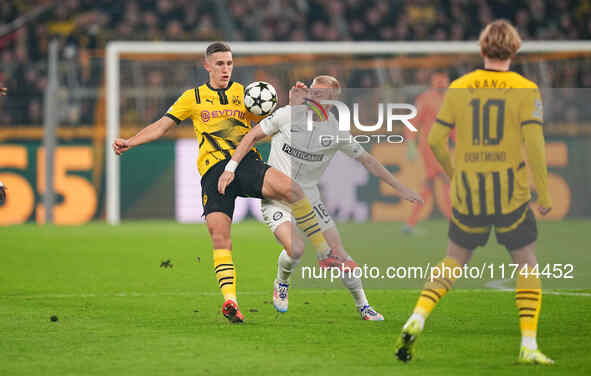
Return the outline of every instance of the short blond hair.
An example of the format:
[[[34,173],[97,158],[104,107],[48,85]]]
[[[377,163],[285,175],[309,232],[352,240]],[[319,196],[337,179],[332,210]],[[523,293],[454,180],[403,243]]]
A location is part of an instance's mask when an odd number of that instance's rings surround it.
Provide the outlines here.
[[[317,83],[327,85],[333,89],[334,89],[334,93],[336,97],[337,96],[341,94],[341,86],[339,82],[335,77],[328,75],[321,75],[317,76],[313,79],[312,84]]]
[[[490,23],[481,31],[479,38],[479,42],[482,54],[487,58],[499,60],[506,60],[512,58],[517,52],[521,46],[522,41],[516,29],[507,20],[501,19]]]

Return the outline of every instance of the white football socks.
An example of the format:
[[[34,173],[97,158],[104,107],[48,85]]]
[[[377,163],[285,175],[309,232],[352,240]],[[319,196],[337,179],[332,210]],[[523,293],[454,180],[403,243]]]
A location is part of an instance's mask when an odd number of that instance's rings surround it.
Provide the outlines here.
[[[290,257],[287,253],[285,249],[283,249],[278,258],[277,279],[278,283],[288,284],[289,279],[291,274],[295,268],[299,265],[301,259],[297,259]]]
[[[318,251],[317,254],[317,259],[319,260],[323,260],[327,258],[330,254],[331,253],[331,249],[330,248],[327,250],[322,252]]]
[[[345,287],[349,289],[358,309],[369,304],[363,288],[361,278],[355,278],[352,274],[354,273],[345,273],[342,277],[342,281]],[[278,258],[277,269],[277,281],[280,283],[289,284],[289,279],[292,273],[299,264],[301,260],[290,257],[284,249],[280,254]]]
[[[403,327],[403,329],[407,327],[411,321],[415,320],[419,322],[420,328],[422,330],[423,330],[425,322],[425,318],[424,316],[416,312],[411,315]]]
[[[342,281],[345,287],[347,287],[351,293],[352,296],[358,309],[362,308],[364,306],[369,304],[367,299],[363,288],[361,279],[354,277],[352,271],[351,273],[345,272],[342,276]]]
[[[530,350],[537,350],[538,348],[537,344],[536,337],[526,336],[522,336],[521,346],[525,347]]]

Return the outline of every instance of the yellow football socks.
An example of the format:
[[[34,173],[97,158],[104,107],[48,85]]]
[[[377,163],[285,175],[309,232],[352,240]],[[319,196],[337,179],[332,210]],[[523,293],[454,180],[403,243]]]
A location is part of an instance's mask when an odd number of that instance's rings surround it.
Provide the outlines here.
[[[519,310],[520,327],[522,336],[536,338],[538,320],[542,302],[542,297],[541,282],[538,276],[531,274],[531,269],[529,269],[526,277],[525,269],[523,273],[518,272],[515,298],[516,304]]]
[[[237,302],[236,293],[236,275],[232,258],[232,254],[230,250],[226,249],[214,249],[213,253],[214,267],[215,272],[218,283],[225,300],[231,299]]]
[[[292,213],[298,227],[306,236],[310,241],[318,253],[322,254],[328,251],[329,247],[322,234],[317,218],[311,205],[307,198],[304,198],[290,205]]]
[[[456,260],[450,257],[445,257],[431,272],[432,279],[426,282],[413,312],[421,315],[425,318],[427,318],[437,304],[453,286],[455,279],[453,276],[453,269],[461,266]]]

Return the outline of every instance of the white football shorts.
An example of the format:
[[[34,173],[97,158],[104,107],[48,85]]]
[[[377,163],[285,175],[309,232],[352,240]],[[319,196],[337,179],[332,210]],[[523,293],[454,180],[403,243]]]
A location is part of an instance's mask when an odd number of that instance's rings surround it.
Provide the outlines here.
[[[261,200],[261,209],[264,220],[274,234],[278,226],[285,222],[295,222],[290,209],[287,205],[281,202],[273,200]],[[334,222],[320,197],[320,193],[316,185],[313,187],[305,188],[304,193],[310,202],[317,217],[322,232],[336,225]]]

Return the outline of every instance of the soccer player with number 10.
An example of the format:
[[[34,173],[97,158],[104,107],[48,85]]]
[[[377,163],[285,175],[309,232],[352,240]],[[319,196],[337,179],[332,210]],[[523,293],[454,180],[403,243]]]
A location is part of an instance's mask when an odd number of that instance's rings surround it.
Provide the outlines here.
[[[539,197],[539,211],[541,215],[547,214],[552,206],[547,183],[547,171],[544,145],[542,100],[536,84],[509,70],[511,60],[521,46],[521,39],[512,25],[505,20],[497,20],[486,26],[479,37],[481,52],[484,59],[484,69],[478,69],[455,80],[447,91],[440,111],[429,135],[428,144],[451,180],[450,192],[452,207],[449,225],[449,241],[447,255],[437,267],[442,271],[461,267],[469,262],[475,249],[486,244],[493,225],[498,242],[506,247],[515,263],[531,271],[537,264],[535,253],[537,230],[535,218],[529,206],[531,196],[525,163],[522,159],[522,141],[525,141],[525,149]],[[519,273],[517,277],[516,296],[522,339],[518,362],[528,364],[553,364],[552,360],[538,350],[536,336],[542,298],[541,281],[536,273]],[[425,321],[436,305],[452,287],[456,280],[450,272],[427,282],[419,298],[413,313],[404,326],[395,346],[396,357],[407,362],[413,357],[415,341],[423,329]],[[455,128],[456,142],[454,163],[446,146],[449,133]]]

